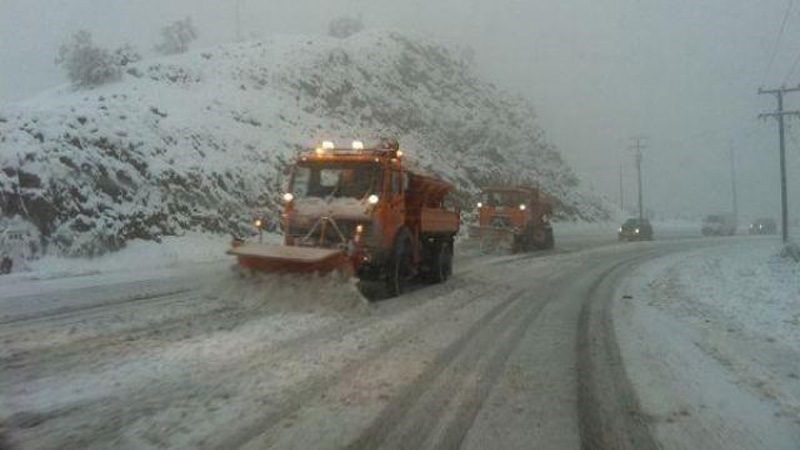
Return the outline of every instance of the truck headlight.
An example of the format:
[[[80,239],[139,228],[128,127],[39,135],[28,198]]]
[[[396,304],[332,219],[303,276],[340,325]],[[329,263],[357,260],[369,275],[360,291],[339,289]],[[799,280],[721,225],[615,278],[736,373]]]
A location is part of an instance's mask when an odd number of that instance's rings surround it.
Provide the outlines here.
[[[371,194],[367,199],[368,203],[372,205],[374,205],[378,203],[379,202],[379,198],[377,195],[373,194]]]

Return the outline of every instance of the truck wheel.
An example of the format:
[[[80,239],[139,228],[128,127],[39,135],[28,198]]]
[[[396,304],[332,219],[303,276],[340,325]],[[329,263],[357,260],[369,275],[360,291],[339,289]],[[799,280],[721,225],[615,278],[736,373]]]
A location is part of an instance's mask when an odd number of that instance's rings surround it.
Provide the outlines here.
[[[5,257],[0,261],[0,274],[10,274],[12,270],[13,266],[13,261],[11,258]]]
[[[436,246],[432,255],[430,263],[430,269],[429,278],[432,283],[441,283],[447,280],[452,271],[452,245],[445,240],[441,241],[437,241]]]
[[[395,297],[401,295],[405,289],[406,283],[411,273],[412,254],[411,237],[407,230],[403,230],[398,235],[396,239],[393,253],[387,265],[386,284],[386,292],[388,297]]]
[[[553,230],[549,228],[536,228],[534,232],[535,237],[534,244],[537,249],[541,250],[552,249],[554,245]]]
[[[512,238],[511,247],[510,249],[512,254],[515,254],[526,251],[525,238],[523,235],[514,235]]]
[[[545,240],[544,244],[543,249],[553,249],[554,247],[554,235],[553,230],[551,227],[546,229],[545,234]]]
[[[453,273],[454,246],[454,239],[451,237],[444,242],[447,248],[445,270],[448,279]]]

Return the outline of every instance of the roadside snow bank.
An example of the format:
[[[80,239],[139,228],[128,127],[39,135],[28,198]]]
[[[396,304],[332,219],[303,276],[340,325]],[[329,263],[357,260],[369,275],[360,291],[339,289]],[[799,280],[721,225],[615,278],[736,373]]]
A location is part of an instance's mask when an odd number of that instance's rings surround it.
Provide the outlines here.
[[[225,258],[225,250],[230,246],[231,236],[192,232],[179,237],[172,236],[163,238],[161,242],[138,240],[131,241],[125,248],[116,253],[93,258],[78,258],[46,257],[32,264],[32,269],[44,272],[53,272],[68,271],[76,267],[86,270],[105,271],[128,270],[140,268],[149,268],[161,266],[172,266],[182,263],[208,262]]]
[[[230,244],[230,236],[206,233],[190,232],[182,236],[165,237],[159,242],[136,240],[132,241],[123,249],[115,253],[92,258],[48,256],[28,263],[27,271],[0,278],[0,286],[22,280],[41,280],[116,272],[136,272],[175,267],[192,264],[213,262],[232,258],[225,253]],[[266,235],[265,239],[276,239],[274,235]]]
[[[796,449],[800,438],[800,267],[778,257],[779,247],[772,239],[750,239],[729,245],[666,257],[641,266],[620,289],[615,307],[615,323],[626,368],[639,394],[643,409],[653,420],[656,436],[666,448],[777,448]]]

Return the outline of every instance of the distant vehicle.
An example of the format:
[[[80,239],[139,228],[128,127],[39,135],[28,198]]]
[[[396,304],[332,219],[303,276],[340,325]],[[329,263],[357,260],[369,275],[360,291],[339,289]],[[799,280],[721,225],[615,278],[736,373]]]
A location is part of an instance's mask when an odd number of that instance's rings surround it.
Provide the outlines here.
[[[653,240],[653,229],[650,223],[647,219],[631,218],[624,222],[618,231],[618,237],[620,241],[630,241]]]
[[[19,262],[26,257],[25,244],[26,231],[21,229],[5,228],[0,231],[0,275],[11,273],[14,265],[15,261]]]
[[[453,185],[437,176],[426,174],[407,163],[397,141],[390,139],[373,148],[366,148],[362,141],[353,141],[352,147],[338,148],[332,141],[325,141],[318,147],[303,154],[294,164],[287,192],[282,195],[285,203],[283,217],[284,245],[236,240],[228,253],[237,256],[240,268],[266,272],[324,273],[336,270],[356,274],[366,295],[370,296],[375,286],[383,284],[385,296],[393,297],[401,294],[407,282],[415,278],[423,278],[435,283],[444,282],[452,273],[454,239],[460,228],[460,211],[446,205],[447,196],[455,189]],[[259,219],[256,227],[264,226]]]
[[[482,249],[502,247],[507,248],[513,253],[529,251],[536,249],[552,249],[554,245],[554,236],[550,218],[553,213],[554,198],[532,186],[509,185],[484,187],[481,200],[477,205],[479,223],[476,231],[471,233],[480,239]]]
[[[729,215],[708,215],[703,221],[701,231],[704,236],[731,236],[736,234],[737,226],[735,218]]]
[[[769,235],[777,233],[777,224],[775,220],[771,218],[760,218],[751,223],[749,230],[749,234],[754,235]]]

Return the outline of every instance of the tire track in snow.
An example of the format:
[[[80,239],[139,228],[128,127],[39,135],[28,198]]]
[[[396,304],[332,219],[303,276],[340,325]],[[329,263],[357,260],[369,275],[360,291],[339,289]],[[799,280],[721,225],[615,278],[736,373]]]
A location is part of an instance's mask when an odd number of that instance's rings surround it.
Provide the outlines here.
[[[369,428],[348,445],[347,449],[380,448],[457,448],[469,429],[489,392],[505,368],[505,362],[520,341],[528,326],[548,303],[549,299],[537,302],[524,296],[524,291],[517,291],[474,324],[457,340],[441,352],[428,370],[396,396],[397,400],[389,404]]]
[[[410,320],[408,326],[389,336],[384,337],[384,342],[370,350],[364,355],[349,362],[339,370],[320,374],[312,378],[305,383],[291,387],[290,392],[286,392],[287,400],[281,403],[280,410],[267,414],[245,427],[238,429],[228,438],[218,444],[214,448],[238,448],[265,434],[283,418],[292,415],[339,382],[344,379],[349,379],[369,362],[378,360],[386,355],[393,348],[401,346],[423,329],[437,326],[437,322],[441,319],[441,314],[453,315],[484,299],[488,295],[496,291],[496,287],[488,286],[466,299],[458,299],[458,292],[454,291],[449,292],[459,303],[453,308],[445,308],[437,314],[424,314],[416,320]],[[508,306],[515,298],[511,298],[492,308],[491,312],[503,306]],[[440,298],[426,302],[440,302]],[[416,307],[409,310],[411,312],[418,312]],[[478,321],[489,320],[484,317]],[[499,313],[499,310],[492,314],[493,316]]]
[[[35,324],[43,322],[68,319],[78,317],[83,314],[118,308],[127,305],[144,303],[148,302],[169,300],[173,297],[196,290],[192,288],[179,288],[165,292],[141,294],[112,301],[75,307],[63,307],[47,313],[32,313],[9,319],[0,320],[0,326],[6,327],[10,325],[29,324]]]
[[[237,357],[248,362],[234,371],[221,369],[192,375],[189,382],[177,372],[154,385],[135,383],[131,389],[124,385],[115,391],[113,397],[101,397],[89,402],[81,402],[78,408],[66,410],[72,417],[61,417],[49,415],[46,411],[42,412],[48,420],[62,419],[79,424],[80,433],[73,431],[71,438],[59,440],[59,446],[66,448],[79,448],[104,442],[109,444],[118,443],[120,427],[152,415],[154,410],[200,396],[208,397],[220,394],[219,389],[226,390],[228,385],[237,386],[257,373],[277,370],[281,364],[292,364],[298,355],[308,354],[326,346],[336,347],[348,336],[379,325],[375,320],[357,320],[351,323],[334,322],[329,326],[312,330],[287,341],[273,342],[269,345],[250,349],[259,352],[255,361],[245,353]],[[445,311],[453,312],[483,298],[492,288],[486,287],[466,301],[455,296],[446,303],[458,302],[455,308],[447,308],[443,305],[436,305],[442,298],[422,303],[433,307],[437,313],[422,315],[428,308],[422,309],[418,303],[413,302],[391,313],[390,317],[381,317],[381,321],[390,320],[394,317],[423,315],[423,319],[405,320],[414,324],[430,324]],[[298,409],[303,403],[303,399],[313,395],[326,387],[338,378],[338,372],[311,375],[311,380],[302,380],[276,392],[267,392],[266,397],[291,395],[289,406],[294,403]],[[363,359],[368,359],[403,341],[413,331],[406,326],[386,338],[387,342],[381,347],[367,354],[361,355],[349,363],[350,370],[360,365]],[[106,417],[113,420],[97,421],[97,417]],[[470,287],[474,283],[467,283],[466,287]],[[260,317],[250,317],[254,321]],[[273,417],[264,420],[274,421]],[[219,388],[209,389],[211,385]]]
[[[615,290],[619,277],[641,262],[662,255],[663,251],[651,251],[618,262],[603,272],[586,291],[585,299],[578,320],[577,357],[578,385],[578,412],[582,448],[587,450],[618,449],[644,450],[660,448],[650,429],[650,419],[642,413],[637,395],[625,370],[613,325],[612,312]]]

